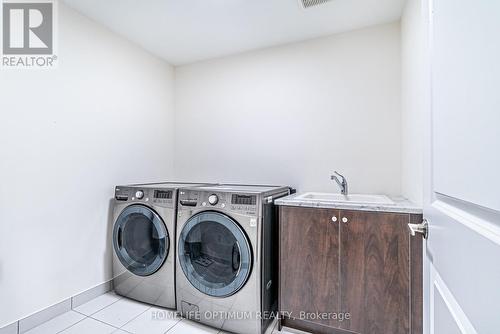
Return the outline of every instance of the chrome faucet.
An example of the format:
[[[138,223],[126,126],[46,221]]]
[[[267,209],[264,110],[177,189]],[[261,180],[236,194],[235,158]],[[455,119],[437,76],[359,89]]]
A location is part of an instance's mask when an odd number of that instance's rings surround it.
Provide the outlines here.
[[[337,175],[331,175],[331,180],[333,180],[337,183],[341,190],[341,194],[347,196],[348,194],[348,184],[346,178],[342,175],[340,174],[336,171],[333,173]],[[339,176],[342,180],[342,181],[339,180]]]

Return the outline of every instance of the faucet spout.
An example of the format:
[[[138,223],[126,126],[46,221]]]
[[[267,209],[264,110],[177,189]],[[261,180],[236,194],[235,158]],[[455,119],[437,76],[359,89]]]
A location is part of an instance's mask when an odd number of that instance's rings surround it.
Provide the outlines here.
[[[342,175],[336,171],[333,173],[337,175],[331,175],[331,180],[335,181],[337,183],[341,190],[341,194],[347,196],[348,194],[348,186],[347,179]]]

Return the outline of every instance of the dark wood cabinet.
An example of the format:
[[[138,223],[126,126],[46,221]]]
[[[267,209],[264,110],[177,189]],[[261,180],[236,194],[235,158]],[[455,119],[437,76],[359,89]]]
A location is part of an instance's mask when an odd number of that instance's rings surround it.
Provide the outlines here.
[[[338,219],[339,210],[326,209],[298,208],[291,207],[281,211],[281,220],[286,223],[282,224],[280,240],[280,254],[281,261],[280,280],[281,300],[282,310],[286,310],[291,321],[301,318],[301,311],[312,315],[327,310],[338,313],[339,289],[340,282],[339,273],[339,225],[332,221],[332,217]],[[336,319],[319,319],[314,321],[322,326],[338,327]]]
[[[379,333],[390,334],[409,333],[409,296],[410,292],[409,269],[409,234],[407,230],[408,214],[354,211],[340,211],[341,221],[340,226],[340,235],[341,245],[340,249],[341,297],[341,311],[350,313],[350,319],[342,322],[340,327],[349,330],[359,333]]]
[[[422,289],[422,240],[420,236],[410,237],[407,228],[407,223],[421,220],[421,215],[282,206],[280,210],[280,294],[279,298],[280,310],[284,316],[283,325],[315,333],[403,334],[422,334]]]

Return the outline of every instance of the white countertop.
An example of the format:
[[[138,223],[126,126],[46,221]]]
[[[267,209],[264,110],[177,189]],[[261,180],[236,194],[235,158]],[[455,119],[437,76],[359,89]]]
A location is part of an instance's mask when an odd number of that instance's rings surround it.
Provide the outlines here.
[[[285,206],[289,206],[319,208],[327,208],[353,210],[369,211],[386,212],[403,213],[414,214],[422,214],[423,211],[421,207],[415,204],[403,197],[397,197],[387,196],[394,202],[393,204],[367,203],[353,203],[329,201],[322,201],[315,199],[296,198],[304,194],[302,193],[298,193],[275,200],[275,205]]]

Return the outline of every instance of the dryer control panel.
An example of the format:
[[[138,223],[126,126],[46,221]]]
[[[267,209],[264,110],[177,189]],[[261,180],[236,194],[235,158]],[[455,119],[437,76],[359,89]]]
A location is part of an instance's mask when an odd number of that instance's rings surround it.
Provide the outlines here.
[[[123,186],[119,186],[115,188],[115,201],[129,202],[134,203],[132,202],[142,203],[162,207],[171,208],[175,207],[174,199],[175,200],[175,189],[163,189],[147,188]]]
[[[257,195],[253,194],[240,194],[221,192],[211,192],[191,190],[179,190],[179,210],[188,209],[203,208],[217,210],[222,210],[231,211],[247,215],[256,215],[258,211],[258,204]]]

